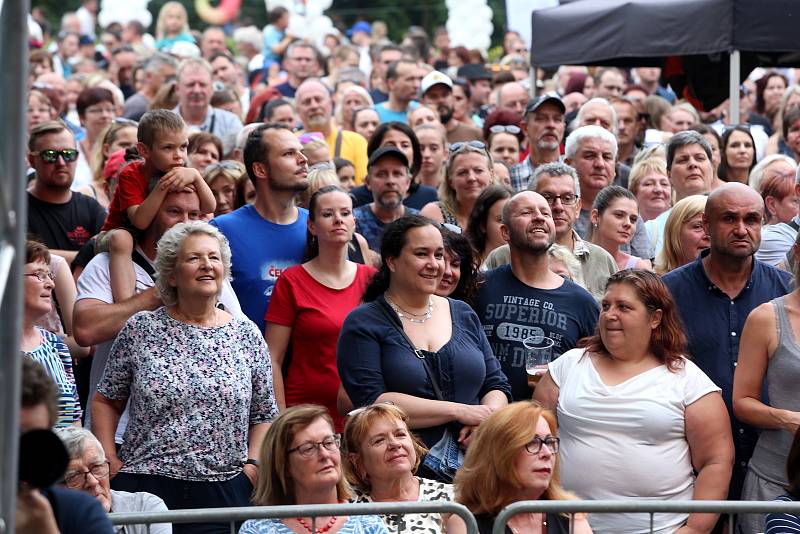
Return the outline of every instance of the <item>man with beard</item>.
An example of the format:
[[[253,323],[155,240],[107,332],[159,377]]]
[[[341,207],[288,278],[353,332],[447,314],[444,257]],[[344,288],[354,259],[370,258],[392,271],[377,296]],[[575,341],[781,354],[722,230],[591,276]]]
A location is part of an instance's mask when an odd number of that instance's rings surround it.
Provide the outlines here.
[[[564,137],[565,127],[564,117],[566,109],[560,98],[549,95],[544,95],[529,102],[525,109],[524,118],[524,124],[528,137],[530,152],[527,158],[522,162],[512,167],[510,174],[511,186],[516,191],[522,191],[528,188],[528,183],[535,167],[541,164],[559,161],[561,157],[560,152],[560,145]]]
[[[442,124],[445,128],[448,143],[462,142],[481,139],[483,133],[478,128],[453,120],[454,107],[453,92],[453,82],[447,75],[435,70],[428,73],[421,81],[421,103],[436,109]]]
[[[211,107],[211,101],[214,91],[212,84],[213,70],[210,64],[206,60],[198,58],[190,58],[182,62],[179,67],[177,73],[176,94],[178,98],[178,106],[172,110],[183,118],[190,132],[198,130],[213,134],[223,140],[225,154],[233,149],[236,135],[243,127],[241,120],[233,113],[217,108]]]
[[[598,305],[590,294],[580,286],[552,272],[549,268],[548,250],[555,240],[556,232],[551,207],[545,197],[533,191],[524,191],[513,196],[503,208],[501,232],[510,247],[511,263],[488,272],[478,294],[476,310],[492,349],[511,385],[514,401],[531,399],[532,393],[527,381],[525,340],[529,338],[541,345],[543,339],[552,341],[551,355],[553,359],[576,346],[578,340],[593,333],[599,313]]]
[[[383,231],[386,225],[406,215],[419,213],[415,209],[404,206],[402,202],[411,184],[411,176],[408,159],[404,153],[395,146],[387,145],[374,151],[369,159],[366,187],[372,194],[374,201],[368,204],[356,208],[353,213],[356,219],[356,231],[366,239],[371,249],[379,253]]]
[[[322,133],[329,148],[331,158],[345,158],[354,164],[356,183],[362,183],[367,173],[367,141],[358,133],[337,128],[332,117],[332,101],[328,89],[318,79],[309,79],[299,85],[295,94],[295,106],[304,132],[318,132]]]
[[[739,501],[749,459],[753,453],[759,433],[757,429],[740,421],[733,415],[732,404],[733,379],[738,359],[740,338],[746,320],[751,311],[759,305],[787,294],[791,289],[791,274],[755,259],[754,255],[760,244],[764,202],[757,192],[743,183],[726,183],[709,194],[702,221],[710,239],[710,248],[702,251],[696,260],[664,275],[663,280],[672,294],[684,325],[688,344],[688,356],[720,388],[731,417],[735,451],[735,459],[728,499]],[[763,389],[761,398],[766,399],[767,390]]]
[[[217,226],[228,239],[232,254],[232,285],[244,312],[263,332],[265,325],[264,318],[276,280],[283,270],[302,261],[306,243],[307,209],[295,207],[295,197],[309,187],[307,158],[302,154],[302,146],[291,130],[282,125],[266,124],[256,128],[248,135],[244,150],[244,161],[247,173],[256,191],[255,202],[212,220],[211,224]]]

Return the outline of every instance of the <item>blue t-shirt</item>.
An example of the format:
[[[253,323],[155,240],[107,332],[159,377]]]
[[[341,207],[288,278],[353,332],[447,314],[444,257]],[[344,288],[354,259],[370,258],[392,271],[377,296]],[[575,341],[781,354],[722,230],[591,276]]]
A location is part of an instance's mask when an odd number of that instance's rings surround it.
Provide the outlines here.
[[[367,204],[354,209],[353,214],[356,219],[356,232],[362,235],[366,240],[370,249],[379,253],[382,237],[386,224],[376,217],[371,208],[371,204]],[[417,214],[418,210],[406,207],[403,215]]]
[[[351,515],[337,532],[340,534],[389,534],[386,526],[380,516],[372,515],[367,515],[361,516],[355,515]],[[239,530],[239,534],[293,534],[293,530],[288,527],[279,519],[259,519],[246,521]],[[319,528],[323,526],[317,522],[317,532],[320,532]]]
[[[52,486],[41,491],[50,503],[59,531],[63,534],[112,534],[116,532],[111,523],[108,516],[99,501],[89,494],[79,490],[65,488],[57,486]]]
[[[375,109],[379,116],[380,122],[383,123],[394,121],[402,122],[407,124],[407,113],[419,107],[419,103],[411,100],[405,112],[396,112],[388,109],[388,101],[376,105]]]
[[[337,347],[337,366],[342,383],[355,407],[370,405],[384,392],[396,392],[433,400],[437,398],[423,363],[417,357],[399,331],[400,321],[380,296],[376,301],[361,305],[350,313],[343,323]],[[511,392],[508,382],[490,348],[477,316],[467,304],[461,301],[448,299],[452,321],[452,334],[450,340],[428,359],[445,400],[468,405],[478,405],[484,395],[493,390],[500,390],[510,399]],[[447,424],[414,430],[429,448],[440,440]],[[389,311],[389,318],[382,312],[380,306]]]
[[[555,359],[563,353],[575,347],[580,339],[594,333],[600,309],[593,297],[583,288],[568,279],[557,289],[539,289],[526,285],[514,275],[510,265],[504,265],[487,273],[478,294],[476,310],[493,351],[510,383],[515,401],[532,399],[532,391],[527,382],[524,340],[532,336],[546,336],[554,341],[552,358]]]
[[[302,261],[306,243],[306,232],[308,213],[306,209],[298,208],[298,216],[295,222],[285,225],[276,224],[264,219],[252,205],[246,205],[230,213],[214,219],[210,223],[219,228],[228,240],[232,253],[232,285],[245,315],[257,325],[263,334],[265,327],[264,318],[276,280],[283,270]]]
[[[263,34],[263,49],[262,53],[264,60],[263,68],[265,69],[269,68],[272,64],[280,62],[280,57],[272,51],[272,47],[280,43],[285,38],[286,32],[278,29],[274,25],[270,24],[265,27]]]
[[[771,513],[766,515],[765,534],[783,534],[800,532],[800,516],[788,513]],[[794,499],[787,493],[776,498],[775,500],[781,502],[794,502]]]

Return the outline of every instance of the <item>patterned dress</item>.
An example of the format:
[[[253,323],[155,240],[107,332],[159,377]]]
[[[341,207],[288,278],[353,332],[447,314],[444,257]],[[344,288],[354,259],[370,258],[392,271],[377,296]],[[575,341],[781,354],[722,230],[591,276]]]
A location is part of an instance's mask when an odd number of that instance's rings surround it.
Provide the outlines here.
[[[441,514],[433,513],[399,515],[395,514],[381,516],[386,524],[390,533],[400,533],[402,525],[402,532],[407,532],[415,534],[439,534],[445,532],[445,528]],[[420,487],[418,502],[439,501],[453,501],[453,485],[419,477]],[[360,503],[373,502],[369,494],[356,489],[353,502]]]
[[[337,534],[388,534],[385,526],[379,516],[369,515],[363,516],[349,516],[347,520],[344,524],[337,532]],[[276,519],[261,519],[259,520],[249,520],[245,522],[239,530],[239,534],[293,534],[295,533],[280,520]]]
[[[139,312],[129,320],[114,342],[98,392],[111,399],[129,399],[130,418],[120,453],[124,466],[121,472],[156,475],[191,481],[224,481],[238,476],[247,457],[249,426],[271,421],[278,413],[273,391],[270,359],[262,335],[250,320],[234,317],[224,326],[206,328],[190,325],[171,318],[163,307],[151,312]]]

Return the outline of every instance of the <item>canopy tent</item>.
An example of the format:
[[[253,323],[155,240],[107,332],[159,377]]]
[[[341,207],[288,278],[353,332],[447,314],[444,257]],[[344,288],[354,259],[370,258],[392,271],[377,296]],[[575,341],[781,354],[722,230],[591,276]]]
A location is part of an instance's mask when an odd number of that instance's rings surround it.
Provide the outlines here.
[[[710,109],[720,104],[730,95],[733,115],[738,105],[738,86],[755,66],[791,67],[800,66],[800,35],[795,28],[800,21],[800,2],[792,0],[563,0],[561,6],[534,11],[532,17],[531,62],[538,67],[553,67],[561,65],[656,66],[664,68],[663,75],[678,93],[699,103],[702,108]]]

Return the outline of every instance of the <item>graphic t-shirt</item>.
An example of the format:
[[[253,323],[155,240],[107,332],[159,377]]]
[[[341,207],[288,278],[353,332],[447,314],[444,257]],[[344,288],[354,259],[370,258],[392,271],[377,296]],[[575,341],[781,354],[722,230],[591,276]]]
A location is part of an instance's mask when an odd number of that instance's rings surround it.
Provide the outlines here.
[[[232,253],[232,285],[245,315],[256,324],[263,334],[265,325],[264,318],[276,280],[285,269],[302,261],[306,242],[306,230],[308,214],[306,209],[298,208],[298,218],[292,223],[283,225],[264,220],[252,205],[247,205],[230,213],[212,220],[211,224],[218,227],[228,240]]]
[[[558,288],[549,290],[536,288],[526,285],[513,274],[510,265],[505,265],[487,273],[485,283],[481,286],[478,296],[476,309],[492,349],[511,385],[514,401],[532,398],[532,391],[528,385],[525,364],[526,350],[522,342],[527,338],[545,336],[553,340],[552,355],[553,359],[576,346],[579,339],[593,334],[599,313],[598,305],[592,296],[579,285],[567,280]]]
[[[28,192],[28,233],[35,239],[39,240],[51,249],[78,251],[92,237],[100,231],[106,216],[106,212],[96,200],[90,197],[73,191],[70,200],[62,204],[56,204],[39,200]]]

